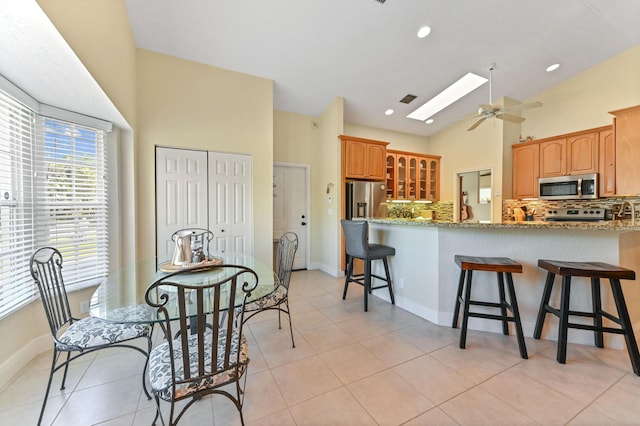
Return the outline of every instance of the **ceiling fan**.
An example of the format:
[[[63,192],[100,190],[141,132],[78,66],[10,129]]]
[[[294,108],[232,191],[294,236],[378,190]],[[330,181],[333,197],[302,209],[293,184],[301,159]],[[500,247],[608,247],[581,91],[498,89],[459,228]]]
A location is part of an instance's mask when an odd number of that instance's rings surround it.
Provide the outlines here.
[[[489,64],[489,104],[483,104],[479,105],[478,114],[470,118],[474,118],[481,117],[467,131],[475,130],[479,125],[488,118],[496,118],[515,123],[520,123],[526,120],[519,116],[508,113],[511,112],[531,108],[543,106],[541,102],[536,102],[505,107],[497,104],[492,104],[492,72],[495,68],[496,64]]]

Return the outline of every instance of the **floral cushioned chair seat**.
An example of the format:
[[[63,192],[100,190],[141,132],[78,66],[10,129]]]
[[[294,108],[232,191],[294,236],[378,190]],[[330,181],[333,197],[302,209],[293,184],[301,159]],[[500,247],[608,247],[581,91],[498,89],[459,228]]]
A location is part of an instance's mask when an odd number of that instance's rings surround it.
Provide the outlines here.
[[[164,400],[171,400],[173,395],[169,347],[168,342],[155,347],[150,354],[149,369],[152,389]],[[206,378],[184,383],[177,385],[175,399],[179,399],[206,388],[214,388],[235,380],[236,369],[232,368]],[[248,347],[244,334],[240,340],[238,335],[235,331],[232,335],[232,344],[230,359],[236,359],[239,350],[240,352],[238,371],[239,376],[243,375],[249,362],[248,353]],[[179,338],[173,341],[174,360],[176,370],[175,374],[177,383],[185,380],[182,359],[182,344]],[[190,357],[190,369],[193,376],[198,376],[197,367],[197,334],[188,336],[188,341]],[[223,365],[225,352],[224,348],[226,341],[226,329],[219,330],[217,368],[221,369]],[[211,374],[211,351],[205,351],[205,365],[207,365],[207,373]],[[212,344],[212,333],[205,333],[205,347]]]
[[[151,330],[149,325],[145,324],[126,324],[109,322],[104,320],[93,317],[88,317],[71,324],[58,339],[56,346],[59,351],[68,351],[81,350],[122,342],[127,340],[149,335]]]
[[[267,295],[259,299],[249,303],[245,304],[245,311],[247,312],[260,310],[271,307],[276,306],[284,301],[287,296],[287,288],[283,285],[279,285],[274,291]]]

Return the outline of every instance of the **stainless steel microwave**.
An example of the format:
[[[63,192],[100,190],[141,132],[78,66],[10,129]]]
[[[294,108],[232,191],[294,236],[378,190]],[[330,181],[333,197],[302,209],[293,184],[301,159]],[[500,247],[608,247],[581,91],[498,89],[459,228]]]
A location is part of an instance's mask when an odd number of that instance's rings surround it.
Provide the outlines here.
[[[598,198],[598,173],[590,174],[563,176],[544,178],[539,178],[539,198],[549,200],[593,199]]]

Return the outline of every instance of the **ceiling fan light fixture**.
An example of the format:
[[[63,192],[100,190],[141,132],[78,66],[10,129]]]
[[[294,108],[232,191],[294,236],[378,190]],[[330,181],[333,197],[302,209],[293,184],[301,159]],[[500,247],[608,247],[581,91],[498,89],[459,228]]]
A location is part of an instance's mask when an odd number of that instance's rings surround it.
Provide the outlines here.
[[[431,28],[428,26],[424,26],[420,28],[417,33],[417,37],[422,39],[423,38],[427,37],[430,33],[431,32]]]
[[[465,96],[482,85],[486,83],[488,79],[469,72],[430,100],[409,114],[407,118],[425,121],[429,118],[448,106]]]
[[[557,70],[560,66],[560,64],[558,63],[551,65],[546,68],[547,73],[548,72],[551,72]]]

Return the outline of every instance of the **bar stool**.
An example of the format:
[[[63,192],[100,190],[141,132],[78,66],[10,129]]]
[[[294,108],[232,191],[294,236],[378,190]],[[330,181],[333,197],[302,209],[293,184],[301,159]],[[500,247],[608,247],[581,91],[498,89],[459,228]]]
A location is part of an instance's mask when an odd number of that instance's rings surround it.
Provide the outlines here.
[[[512,277],[512,273],[522,273],[522,265],[509,258],[501,257],[482,257],[455,255],[455,262],[461,269],[456,300],[452,327],[457,329],[458,317],[461,303],[464,303],[459,347],[464,349],[466,345],[467,326],[469,317],[475,317],[502,321],[503,335],[509,335],[509,322],[514,322],[520,354],[522,358],[527,359],[528,357]],[[496,272],[497,276],[500,302],[491,302],[471,300],[472,275],[474,270]],[[500,315],[469,311],[470,305],[500,308]],[[506,277],[507,290],[509,294],[510,304],[506,301],[505,292],[505,282],[504,277]],[[511,317],[507,313],[507,309],[512,312]],[[466,277],[466,289],[465,286],[465,275]],[[465,293],[463,298],[463,288]]]
[[[372,244],[368,243],[368,222],[362,221],[341,220],[341,222],[345,236],[345,240],[347,259],[347,267],[343,297],[343,301],[346,297],[349,282],[353,282],[364,286],[364,311],[368,311],[368,296],[373,290],[383,288],[388,288],[392,305],[395,304],[387,257],[395,254],[395,249],[389,246],[377,244]],[[385,278],[372,273],[371,264],[373,260],[383,260],[385,272]],[[365,269],[363,274],[357,275],[353,275],[353,266],[354,258],[358,258],[364,260]],[[373,277],[386,282],[386,284],[373,287],[372,282]]]
[[[601,262],[575,262],[539,259],[537,263],[539,267],[548,271],[544,289],[533,336],[536,340],[540,338],[545,319],[547,313],[551,313],[559,318],[559,325],[557,355],[557,361],[562,364],[566,363],[567,336],[569,328],[588,330],[594,331],[595,347],[604,348],[603,333],[624,334],[633,370],[636,375],[640,375],[640,355],[620,283],[621,279],[635,280],[635,271]],[[589,277],[591,282],[592,304],[592,312],[570,310],[570,300],[571,280],[572,276]],[[602,309],[601,300],[600,278],[609,279],[615,304],[618,312],[618,318]],[[559,310],[549,305],[550,297],[556,274],[562,276],[562,290]],[[568,321],[570,316],[579,316],[593,318],[593,325],[572,323]],[[607,318],[620,326],[620,328],[606,327],[601,323],[603,317]]]

